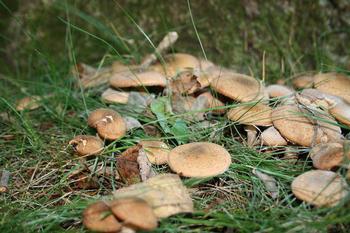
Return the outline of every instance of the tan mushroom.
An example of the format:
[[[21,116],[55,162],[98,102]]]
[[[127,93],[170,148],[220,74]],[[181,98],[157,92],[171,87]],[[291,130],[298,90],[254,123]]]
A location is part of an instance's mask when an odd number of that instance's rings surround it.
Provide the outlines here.
[[[217,79],[224,75],[230,75],[230,74],[234,75],[237,73],[234,71],[220,66],[214,65],[201,70],[197,75],[197,81],[200,85],[201,88],[204,88],[210,86],[210,84],[212,81]]]
[[[28,96],[19,100],[16,105],[16,110],[19,111],[28,110],[32,110],[36,109],[40,107],[40,101],[43,99],[39,96]]]
[[[288,87],[283,85],[273,84],[275,85],[270,85],[265,88],[266,92],[267,92],[270,98],[276,98],[278,97],[289,96],[291,95],[295,92]]]
[[[152,140],[148,141],[143,140],[139,142],[142,147],[142,149],[146,155],[149,161],[153,164],[159,165],[166,164],[168,161],[168,155],[170,150],[168,146],[168,145],[161,141],[156,141]]]
[[[272,126],[263,131],[260,137],[261,137],[261,141],[263,145],[272,146],[284,146],[288,144],[288,143],[282,136],[275,127]]]
[[[99,201],[89,206],[84,210],[83,215],[83,222],[84,226],[90,230],[100,232],[117,232],[122,228],[122,224],[118,222],[114,215],[111,214],[109,206],[104,202],[103,201]]]
[[[350,103],[350,78],[344,74],[336,73],[330,72],[332,73],[327,73],[319,74],[315,75],[315,88],[325,93],[341,97],[342,98],[349,103]]]
[[[156,86],[165,87],[167,83],[165,76],[158,72],[152,71],[144,71],[144,72],[124,74],[114,74],[110,79],[110,85],[115,88],[124,88],[135,87],[146,86],[144,87],[151,86]]]
[[[306,106],[310,108],[317,108],[328,109],[334,106],[339,103],[343,102],[343,100],[339,97],[328,94],[325,93],[319,90],[315,89],[307,88],[309,89],[305,89],[298,94],[294,95],[296,96],[296,100],[301,104]]]
[[[271,114],[272,108],[264,104],[260,103],[254,103],[256,104],[243,105],[230,109],[228,113],[227,114],[228,119],[238,122],[242,124],[249,125],[264,126],[268,126],[272,125]]]
[[[260,100],[265,98],[264,93],[264,88],[262,83],[252,77],[245,75],[236,73],[235,75],[234,73],[226,74],[226,73],[221,76],[211,81],[211,87],[217,92],[234,100],[241,102],[249,102],[255,100]]]
[[[336,141],[340,140],[342,137],[340,128],[332,118],[324,112],[323,113],[314,111],[315,112],[310,112],[306,109],[301,106],[295,105],[285,105],[283,106],[279,106],[272,111],[272,118],[274,126],[280,133],[283,137],[292,142],[299,145],[306,146],[310,146],[315,145],[322,142],[322,143]]]
[[[294,76],[292,82],[293,86],[298,89],[311,88],[313,87],[314,81],[314,72],[308,72],[298,75]]]
[[[338,204],[344,197],[348,195],[349,191],[348,190],[349,188],[345,181],[342,177],[335,173],[331,171],[316,170],[312,170],[300,175],[294,179],[291,185],[292,191],[297,198],[314,205],[318,207],[327,206],[334,206]]]
[[[100,153],[103,149],[104,145],[103,141],[99,138],[94,136],[84,135],[78,135],[69,142],[69,144],[73,146],[74,151],[80,156],[96,155]]]
[[[110,203],[112,213],[119,219],[124,223],[122,224],[133,229],[138,230],[147,230],[149,231],[155,229],[157,226],[157,219],[152,209],[146,201],[141,199],[135,198],[126,198],[124,199],[115,200]]]
[[[94,111],[89,115],[88,120],[88,125],[96,129],[99,135],[103,138],[109,140],[115,140],[120,138],[124,136],[126,132],[126,124],[123,118],[116,111],[109,109],[105,109],[101,108]]]
[[[164,57],[165,64],[159,63],[156,64],[151,66],[150,69],[158,72],[168,77],[173,77],[177,75],[179,73],[189,68],[192,69],[199,69],[200,65],[199,60],[195,57],[191,55],[182,53],[177,53],[173,54],[169,54],[165,56]]]
[[[342,144],[334,142],[335,143],[329,143],[319,144],[312,148],[309,155],[313,162],[313,166],[318,169],[325,170],[329,170],[341,164],[344,158],[344,149]],[[347,155],[350,159],[350,153],[347,152]]]
[[[340,102],[342,103],[339,103],[329,109],[329,113],[333,116],[340,122],[348,126],[350,126],[350,105],[344,102]]]
[[[204,71],[210,68],[211,67],[215,66],[216,65],[212,62],[208,60],[203,59],[199,59],[200,68],[203,72]]]
[[[195,142],[175,147],[169,154],[169,159],[168,163],[171,169],[178,174],[182,176],[189,177],[194,177],[201,178],[215,176],[224,173],[229,167],[231,163],[231,158],[229,153],[221,146],[213,143],[205,142]]]
[[[246,142],[248,147],[252,147],[258,143],[258,139],[257,134],[258,134],[258,130],[255,126],[251,125],[246,125],[244,128],[244,129],[247,133],[247,137]]]
[[[107,103],[111,103],[126,104],[128,103],[129,93],[127,92],[119,91],[113,90],[115,89],[108,88],[107,90],[102,93],[101,98],[103,102]]]

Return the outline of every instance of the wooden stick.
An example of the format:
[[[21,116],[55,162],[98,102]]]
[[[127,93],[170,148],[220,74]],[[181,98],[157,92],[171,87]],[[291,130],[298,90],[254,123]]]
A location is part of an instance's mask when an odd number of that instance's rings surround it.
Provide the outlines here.
[[[4,170],[3,169],[1,178],[0,183],[0,193],[3,193],[8,192],[8,184],[10,176],[10,172],[6,170]]]

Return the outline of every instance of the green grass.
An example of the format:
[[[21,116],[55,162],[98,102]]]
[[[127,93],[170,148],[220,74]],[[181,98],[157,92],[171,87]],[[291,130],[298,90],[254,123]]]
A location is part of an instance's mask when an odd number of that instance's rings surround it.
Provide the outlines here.
[[[68,141],[78,134],[96,134],[86,125],[87,112],[106,105],[100,102],[99,97],[105,86],[85,91],[77,87],[69,68],[78,61],[96,66],[106,66],[116,59],[129,63],[140,61],[168,31],[176,30],[181,37],[171,51],[187,52],[201,57],[205,56],[216,63],[261,78],[264,65],[267,84],[280,79],[288,80],[293,74],[310,70],[324,71],[333,70],[348,73],[350,48],[347,43],[350,38],[349,26],[340,18],[343,12],[324,1],[327,5],[320,5],[318,1],[281,1],[277,4],[269,1],[259,2],[259,15],[252,17],[246,15],[242,1],[186,1],[90,1],[35,1],[31,4],[26,1],[0,1],[1,24],[0,55],[0,112],[8,112],[10,120],[0,119],[0,167],[11,171],[10,192],[0,196],[0,232],[86,232],[81,223],[81,213],[88,203],[107,195],[122,186],[120,182],[108,177],[100,176],[98,189],[78,189],[67,176],[75,170],[80,162],[68,146]],[[193,190],[193,197],[197,211],[192,215],[181,214],[161,221],[157,232],[347,232],[350,226],[349,200],[336,207],[316,209],[295,199],[290,190],[290,184],[294,177],[311,168],[311,162],[302,157],[295,165],[280,159],[277,153],[259,153],[242,145],[236,129],[243,128],[223,118],[218,118],[216,128],[199,130],[193,126],[189,127],[190,141],[207,140],[224,145],[232,155],[233,163],[225,174],[210,180],[199,180],[184,179],[184,183]],[[146,136],[142,130],[134,130],[118,142],[111,143],[100,157],[87,161],[90,165],[100,161],[110,164],[114,161],[113,153],[120,153]],[[35,111],[15,112],[15,100],[27,95],[52,95],[43,101],[43,106]],[[258,168],[276,179],[279,187],[279,196],[275,201],[269,197],[261,181],[252,174],[252,168]],[[111,106],[123,115],[136,117],[144,124],[160,125],[158,119],[145,117],[122,106]],[[167,133],[162,136],[173,147],[183,140],[178,134]],[[167,123],[182,119],[181,114],[167,117]],[[165,165],[155,168],[161,172],[169,171]],[[13,135],[13,140],[6,140],[3,135]],[[267,58],[263,65],[263,53]]]

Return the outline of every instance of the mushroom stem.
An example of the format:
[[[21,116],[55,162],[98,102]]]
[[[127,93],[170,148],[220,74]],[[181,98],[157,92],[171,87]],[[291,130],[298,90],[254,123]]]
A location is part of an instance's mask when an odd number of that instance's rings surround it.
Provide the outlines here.
[[[0,183],[0,193],[3,193],[8,192],[8,184],[10,176],[10,172],[6,170],[4,170],[3,169],[1,178]]]
[[[165,35],[165,36],[162,40],[158,45],[154,53],[147,55],[143,60],[141,64],[141,66],[144,70],[145,69],[151,65],[151,64],[157,60],[157,54],[158,56],[161,54],[165,51],[177,41],[178,37],[178,33],[176,32],[169,32],[169,33]]]
[[[244,127],[244,128],[247,133],[247,145],[250,147],[254,147],[252,146],[256,145],[257,141],[257,132],[258,134],[256,127],[251,125],[248,125]]]

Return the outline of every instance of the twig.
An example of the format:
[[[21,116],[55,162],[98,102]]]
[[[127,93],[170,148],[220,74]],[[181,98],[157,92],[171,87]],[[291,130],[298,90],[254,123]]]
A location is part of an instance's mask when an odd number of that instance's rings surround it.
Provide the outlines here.
[[[4,170],[3,169],[1,178],[0,183],[0,193],[3,193],[8,192],[8,184],[10,176],[10,172],[6,170]]]

